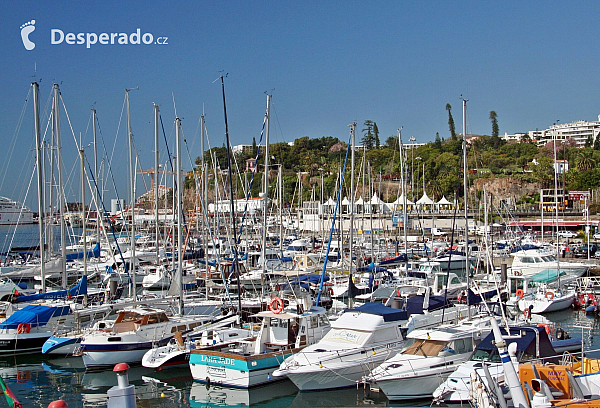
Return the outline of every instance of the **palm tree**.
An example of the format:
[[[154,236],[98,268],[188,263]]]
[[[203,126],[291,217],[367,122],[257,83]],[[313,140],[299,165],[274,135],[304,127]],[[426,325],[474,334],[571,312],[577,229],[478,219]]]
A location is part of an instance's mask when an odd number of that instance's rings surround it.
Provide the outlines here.
[[[579,171],[585,171],[593,169],[596,163],[596,161],[594,158],[592,149],[582,149],[579,154],[577,158],[576,166]]]

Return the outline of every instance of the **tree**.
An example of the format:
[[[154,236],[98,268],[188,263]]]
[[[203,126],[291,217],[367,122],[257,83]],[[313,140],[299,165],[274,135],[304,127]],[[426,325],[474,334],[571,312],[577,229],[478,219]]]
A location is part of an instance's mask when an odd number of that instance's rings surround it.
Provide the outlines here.
[[[593,151],[589,149],[582,149],[579,153],[577,158],[576,165],[577,170],[582,171],[586,171],[590,170],[595,167],[595,161],[593,155]]]
[[[593,146],[593,138],[592,134],[590,134],[587,139],[585,144],[585,148],[589,148]]]
[[[437,149],[441,149],[442,148],[442,144],[439,133],[440,132],[436,132],[435,145],[435,146]]]
[[[253,137],[252,146],[252,157],[256,157],[257,151],[257,146],[256,142],[255,137]]]
[[[499,128],[497,118],[497,113],[494,111],[490,111],[489,118],[491,120],[492,126],[492,131],[491,136],[494,137],[498,137],[499,135]]]
[[[374,145],[375,141],[373,133],[373,128],[374,122],[370,120],[366,120],[363,125],[367,127],[363,129],[362,128],[362,132],[366,132],[363,137],[361,141],[364,147],[368,150],[372,149]]]
[[[597,136],[594,141],[593,149],[596,150],[600,150],[600,136]]]
[[[398,136],[396,135],[392,135],[394,136],[391,136],[386,139],[386,146],[394,150],[398,150]]]
[[[379,132],[378,129],[376,122],[373,122],[373,132],[375,143],[376,148],[379,148],[380,146]]]
[[[451,112],[451,106],[448,102],[446,105],[446,109],[448,112],[449,119],[448,120],[449,129],[451,134],[451,139],[453,140],[457,140],[457,138],[455,130],[455,126],[453,118]]]

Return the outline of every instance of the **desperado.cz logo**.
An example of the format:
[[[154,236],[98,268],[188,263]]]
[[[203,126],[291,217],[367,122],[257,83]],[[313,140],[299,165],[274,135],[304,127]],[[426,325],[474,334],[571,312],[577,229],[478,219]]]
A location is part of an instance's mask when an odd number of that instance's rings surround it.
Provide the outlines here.
[[[54,45],[64,43],[70,45],[84,45],[89,49],[93,45],[97,44],[104,45],[138,45],[142,44],[147,45],[153,44],[162,45],[168,45],[168,37],[164,36],[155,37],[152,33],[141,33],[141,29],[137,28],[136,32],[128,33],[101,33],[99,34],[91,32],[85,33],[66,33],[59,29],[51,29],[51,44]],[[34,19],[20,26],[21,39],[26,50],[30,51],[35,48],[35,43],[28,37],[36,30]]]
[[[65,33],[59,29],[51,29],[51,45],[65,43],[71,45],[80,45],[85,44],[88,49],[93,45],[97,44],[106,45],[124,45],[131,44],[136,45],[143,44],[148,45],[153,44],[164,45],[168,45],[168,37],[156,37],[151,33],[147,33],[141,34],[141,29],[137,28],[136,32],[130,33],[101,33],[99,34],[91,32],[85,33],[81,32],[76,34],[74,33]]]

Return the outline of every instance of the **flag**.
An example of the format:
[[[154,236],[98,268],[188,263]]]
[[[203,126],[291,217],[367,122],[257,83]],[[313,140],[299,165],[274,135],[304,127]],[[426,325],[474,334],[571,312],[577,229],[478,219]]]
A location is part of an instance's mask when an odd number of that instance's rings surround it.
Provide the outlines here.
[[[10,407],[17,408],[22,408],[22,404],[18,401],[16,397],[5,383],[3,379],[0,376],[0,387],[2,390],[6,398],[7,402]]]
[[[16,285],[13,289],[13,296],[18,296],[20,295],[18,291]]]

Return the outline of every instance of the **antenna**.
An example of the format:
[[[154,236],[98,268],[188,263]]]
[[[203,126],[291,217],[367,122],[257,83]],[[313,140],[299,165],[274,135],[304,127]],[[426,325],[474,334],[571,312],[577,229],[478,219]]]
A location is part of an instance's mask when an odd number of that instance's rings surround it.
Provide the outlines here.
[[[222,74],[217,78],[213,81],[211,82],[213,83],[219,80],[219,79],[228,77],[228,73],[223,74],[225,75]],[[217,72],[223,73],[224,71],[225,70],[221,70]]]
[[[176,119],[178,117],[177,114],[176,105],[174,96],[174,92],[172,92],[173,105]]]

